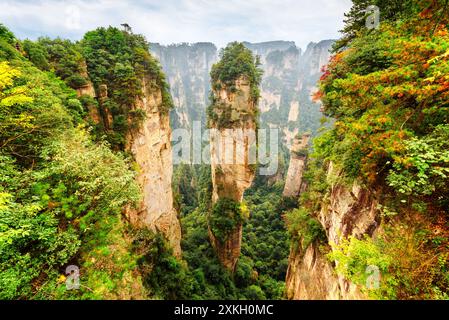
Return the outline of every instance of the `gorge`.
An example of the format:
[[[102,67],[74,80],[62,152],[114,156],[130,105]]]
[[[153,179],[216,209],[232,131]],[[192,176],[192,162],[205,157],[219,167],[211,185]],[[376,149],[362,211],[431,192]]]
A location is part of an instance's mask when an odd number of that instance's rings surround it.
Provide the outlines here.
[[[404,6],[402,2],[376,1],[384,19],[375,29],[366,25],[365,1],[354,1],[339,39],[309,43],[304,50],[291,41],[231,42],[221,49],[210,42],[164,45],[149,42],[127,24],[88,31],[78,42],[59,38],[19,39],[5,26],[0,23],[0,299],[110,299],[275,300],[448,299],[449,289],[449,151],[449,8],[446,0],[410,1]],[[210,154],[201,154],[202,163],[174,162],[179,129],[206,131],[195,143]],[[276,152],[276,172],[262,174],[261,154]],[[266,143],[258,129],[277,130],[280,135]],[[74,269],[81,285],[73,291]]]

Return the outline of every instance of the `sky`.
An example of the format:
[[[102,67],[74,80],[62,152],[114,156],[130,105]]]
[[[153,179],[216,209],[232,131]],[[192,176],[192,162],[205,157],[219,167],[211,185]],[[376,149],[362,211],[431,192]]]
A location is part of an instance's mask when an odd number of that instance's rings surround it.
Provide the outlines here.
[[[144,34],[148,41],[166,44],[185,42],[213,42],[220,48],[232,41],[260,42],[278,40],[295,41],[298,47],[305,48],[309,42],[316,42],[327,39],[337,39],[343,26],[344,13],[348,11],[351,5],[351,0],[135,0],[131,1],[115,0],[76,0],[72,1],[44,0],[0,0],[0,21],[22,39],[26,38],[35,39],[41,36],[58,37],[80,40],[85,32],[101,26],[119,26],[123,23],[127,23],[132,27],[134,32]]]

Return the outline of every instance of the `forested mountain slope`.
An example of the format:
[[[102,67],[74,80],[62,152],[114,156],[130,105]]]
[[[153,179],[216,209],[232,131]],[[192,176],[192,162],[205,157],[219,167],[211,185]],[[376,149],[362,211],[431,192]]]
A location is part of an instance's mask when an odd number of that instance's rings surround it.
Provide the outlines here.
[[[53,73],[40,70],[24,57],[20,43],[5,27],[0,26],[0,88],[1,146],[0,217],[1,247],[0,297],[4,299],[50,299],[66,297],[65,282],[61,277],[65,265],[72,264],[83,265],[84,287],[73,296],[94,298],[143,297],[142,283],[133,276],[137,270],[136,259],[127,249],[131,245],[123,235],[124,228],[120,221],[120,210],[125,205],[131,205],[139,199],[140,191],[134,180],[135,174],[130,168],[130,162],[122,155],[112,152],[106,142],[94,143],[83,119],[87,112],[77,94]],[[120,250],[110,252],[110,246],[120,246]],[[73,85],[73,78],[67,77],[67,82]]]
[[[350,299],[368,297],[386,299],[447,299],[449,286],[449,229],[448,225],[449,127],[449,17],[447,1],[409,1],[398,11],[399,1],[376,1],[383,18],[378,29],[364,28],[365,15],[362,11],[371,1],[354,1],[354,7],[348,15],[344,38],[335,45],[335,54],[322,77],[316,98],[322,100],[324,113],[336,120],[335,125],[314,140],[314,150],[305,175],[309,189],[301,195],[298,209],[288,215],[289,230],[293,237],[287,283],[289,298],[305,299],[342,298]]]
[[[171,107],[171,100],[164,77],[158,64],[149,53],[147,41],[141,36],[114,28],[101,28],[87,33],[81,42],[73,43],[67,40],[42,38],[35,42],[18,40],[5,27],[1,26],[1,157],[2,161],[1,208],[1,297],[30,299],[55,298],[77,298],[124,299],[149,297],[145,267],[148,251],[161,246],[169,259],[173,248],[175,255],[180,256],[180,227],[173,206],[171,182],[172,164],[168,112]],[[66,268],[69,264],[77,267],[83,280],[79,290],[66,291]],[[166,247],[158,232],[163,234],[171,245]],[[158,183],[161,178],[166,184]]]

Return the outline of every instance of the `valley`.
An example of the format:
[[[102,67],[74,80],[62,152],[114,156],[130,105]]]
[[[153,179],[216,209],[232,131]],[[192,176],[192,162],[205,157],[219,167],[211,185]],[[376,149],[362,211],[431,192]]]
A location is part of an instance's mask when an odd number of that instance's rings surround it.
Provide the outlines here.
[[[95,27],[74,41],[60,37],[20,38],[0,22],[0,300],[447,300],[449,296],[449,10],[448,0],[373,1],[379,11],[366,15],[371,1],[353,0],[338,40],[318,39],[303,48],[288,40],[255,42],[233,41],[219,48],[214,42],[159,44],[137,32],[126,22],[119,27]],[[206,315],[208,309],[181,305],[180,314]],[[188,154],[183,154],[182,142],[187,145]]]

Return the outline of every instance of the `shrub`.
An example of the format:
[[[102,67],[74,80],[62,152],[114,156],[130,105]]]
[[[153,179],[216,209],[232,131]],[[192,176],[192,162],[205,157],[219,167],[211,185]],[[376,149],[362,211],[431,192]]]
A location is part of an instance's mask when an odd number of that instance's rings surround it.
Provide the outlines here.
[[[237,202],[231,199],[225,198],[221,198],[214,204],[211,212],[208,217],[209,226],[216,239],[221,242],[225,242],[229,236],[233,232],[243,223],[245,218],[242,212],[242,206]]]
[[[305,209],[301,208],[299,209],[295,209],[287,213],[285,216],[287,227],[289,233],[292,241],[295,244],[300,244],[303,253],[308,247],[311,244],[315,241],[322,241],[326,240],[326,235],[324,230],[319,221],[315,220]]]

